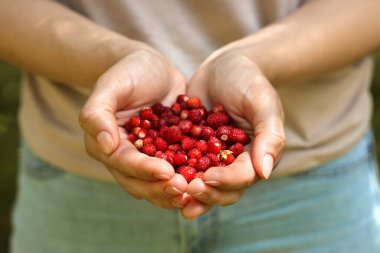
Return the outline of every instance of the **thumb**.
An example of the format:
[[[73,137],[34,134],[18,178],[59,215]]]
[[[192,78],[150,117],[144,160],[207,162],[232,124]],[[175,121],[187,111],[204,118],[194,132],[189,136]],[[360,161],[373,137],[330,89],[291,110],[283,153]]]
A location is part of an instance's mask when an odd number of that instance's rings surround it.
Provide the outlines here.
[[[117,103],[115,97],[110,94],[104,90],[101,93],[99,90],[95,90],[89,98],[82,110],[79,117],[79,121],[80,125],[88,135],[92,137],[97,143],[102,152],[107,155],[111,154],[115,150],[119,144],[119,138],[118,125],[115,116],[116,109]]]
[[[281,153],[284,147],[285,141],[285,137],[282,118],[278,115],[272,115],[254,127],[254,137],[252,147],[252,153],[251,155],[254,169],[258,173],[260,177],[268,179],[273,169],[274,164],[278,162]]]

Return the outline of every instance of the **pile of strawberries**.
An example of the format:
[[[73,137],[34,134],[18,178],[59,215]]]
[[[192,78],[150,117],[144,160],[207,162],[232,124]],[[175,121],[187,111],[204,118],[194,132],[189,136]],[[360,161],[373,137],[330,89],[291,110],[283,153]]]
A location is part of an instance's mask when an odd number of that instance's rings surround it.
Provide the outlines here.
[[[150,156],[154,156],[166,160],[175,168],[176,172],[180,174],[189,182],[195,178],[203,178],[204,171],[213,166],[225,166],[231,164],[237,156],[243,152],[243,146],[250,142],[250,137],[242,130],[233,126],[230,117],[225,111],[221,104],[215,104],[211,110],[207,111],[198,97],[190,97],[186,95],[179,95],[175,103],[169,107],[159,103],[143,108],[138,115],[134,116],[126,123],[125,127],[128,133],[128,140],[134,144],[140,151]]]

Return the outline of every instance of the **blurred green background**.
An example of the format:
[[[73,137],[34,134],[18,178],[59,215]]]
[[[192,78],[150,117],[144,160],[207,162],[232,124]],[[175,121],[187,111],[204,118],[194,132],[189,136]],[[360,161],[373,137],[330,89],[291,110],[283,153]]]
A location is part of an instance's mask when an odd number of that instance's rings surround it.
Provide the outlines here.
[[[18,148],[18,141],[17,112],[19,100],[19,90],[20,72],[14,67],[0,61],[0,148],[0,252],[8,252],[8,241],[10,230],[10,215],[15,195]],[[376,67],[372,90],[375,102],[374,107],[374,113],[373,124],[375,129],[378,157],[380,157],[380,70],[380,50],[374,54],[376,62]]]

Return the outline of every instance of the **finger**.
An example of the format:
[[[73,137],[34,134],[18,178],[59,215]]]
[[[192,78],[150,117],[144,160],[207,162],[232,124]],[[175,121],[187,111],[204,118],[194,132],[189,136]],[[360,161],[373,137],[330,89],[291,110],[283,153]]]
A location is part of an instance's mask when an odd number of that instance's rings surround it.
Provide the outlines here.
[[[206,184],[214,187],[220,190],[230,191],[233,190],[242,190],[246,188],[256,182],[260,179],[255,172],[252,165],[251,158],[248,152],[244,152],[239,155],[233,163],[225,167],[212,167],[207,170],[204,175],[204,180]]]
[[[248,120],[251,124],[254,130],[253,135],[254,135],[251,152],[252,162],[255,170],[260,177],[268,179],[273,169],[273,165],[278,161],[285,144],[284,119],[284,114],[279,96],[270,83],[263,77],[255,79],[254,87],[255,91],[250,92],[248,96],[243,100],[243,108]]]
[[[213,208],[212,207],[212,206],[202,203],[197,200],[193,198],[181,211],[181,215],[185,218],[191,220],[192,220],[206,213]]]
[[[210,205],[214,205],[227,206],[236,203],[240,199],[244,192],[244,190],[240,190],[224,191],[213,187],[206,184],[200,179],[195,179],[188,185],[187,192],[199,201],[205,204]]]
[[[169,179],[175,174],[174,169],[171,164],[164,160],[155,157],[151,157],[137,150],[137,148],[131,143],[125,139],[121,139],[121,143],[111,155],[106,155],[98,150],[95,140],[86,134],[85,139],[87,152],[93,157],[104,164],[108,168],[116,170],[125,176],[133,177],[138,179],[150,181],[160,179]]]
[[[110,170],[112,174],[124,190],[134,197],[138,199],[145,199],[154,204],[161,207],[168,208],[182,208],[191,200],[191,196],[185,193],[187,183],[182,177],[178,175],[178,177],[175,176],[169,180],[163,180],[151,182],[146,181],[137,179],[132,177],[127,177],[119,172],[115,170]]]
[[[102,152],[108,155],[114,151],[119,144],[119,138],[117,120],[116,122],[115,114],[120,104],[119,97],[128,97],[130,89],[127,87],[131,87],[134,85],[124,85],[125,87],[119,90],[115,87],[120,87],[120,84],[115,81],[114,78],[110,78],[111,74],[108,73],[100,78],[93,92],[90,96],[80,113],[79,120],[80,125],[84,130],[88,134],[96,141],[98,146]]]

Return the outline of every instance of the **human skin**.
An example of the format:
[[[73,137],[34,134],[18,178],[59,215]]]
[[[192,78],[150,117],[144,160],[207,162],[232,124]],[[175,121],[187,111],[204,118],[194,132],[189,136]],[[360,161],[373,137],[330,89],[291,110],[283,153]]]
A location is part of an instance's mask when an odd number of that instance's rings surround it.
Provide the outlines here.
[[[185,81],[181,75],[164,57],[146,44],[132,40],[102,27],[53,2],[45,0],[5,0],[0,3],[0,26],[3,38],[0,42],[0,57],[31,72],[40,74],[69,85],[94,89],[81,114],[80,121],[86,133],[86,146],[89,153],[96,159],[104,163],[124,189],[133,196],[146,199],[156,205],[167,208],[183,208],[182,215],[190,219],[200,216],[216,205],[227,205],[235,203],[244,193],[245,189],[261,178],[268,178],[273,166],[278,160],[284,145],[283,120],[281,105],[274,87],[312,78],[329,72],[351,63],[377,48],[380,42],[380,21],[378,15],[380,2],[375,0],[356,1],[352,0],[318,0],[310,1],[285,19],[279,21],[251,35],[229,44],[213,53],[200,67],[188,84],[188,94],[200,96],[207,105],[220,101],[241,127],[252,132],[255,138],[252,148],[237,159],[234,164],[222,170],[210,169],[205,175],[206,184],[198,179],[187,185],[166,162],[144,156],[125,140],[125,134],[118,126],[138,109],[158,99],[168,103],[172,102],[177,94],[185,92]],[[160,87],[160,96],[141,96],[137,91],[153,89]],[[151,75],[145,75],[149,67],[158,63],[162,68]],[[189,198],[180,194],[187,191],[194,197],[187,206]],[[239,176],[230,177],[234,167],[239,168]],[[19,14],[27,9],[29,14],[20,19]],[[223,92],[234,98],[227,103],[227,99]],[[155,87],[149,87],[151,80],[155,80]]]

